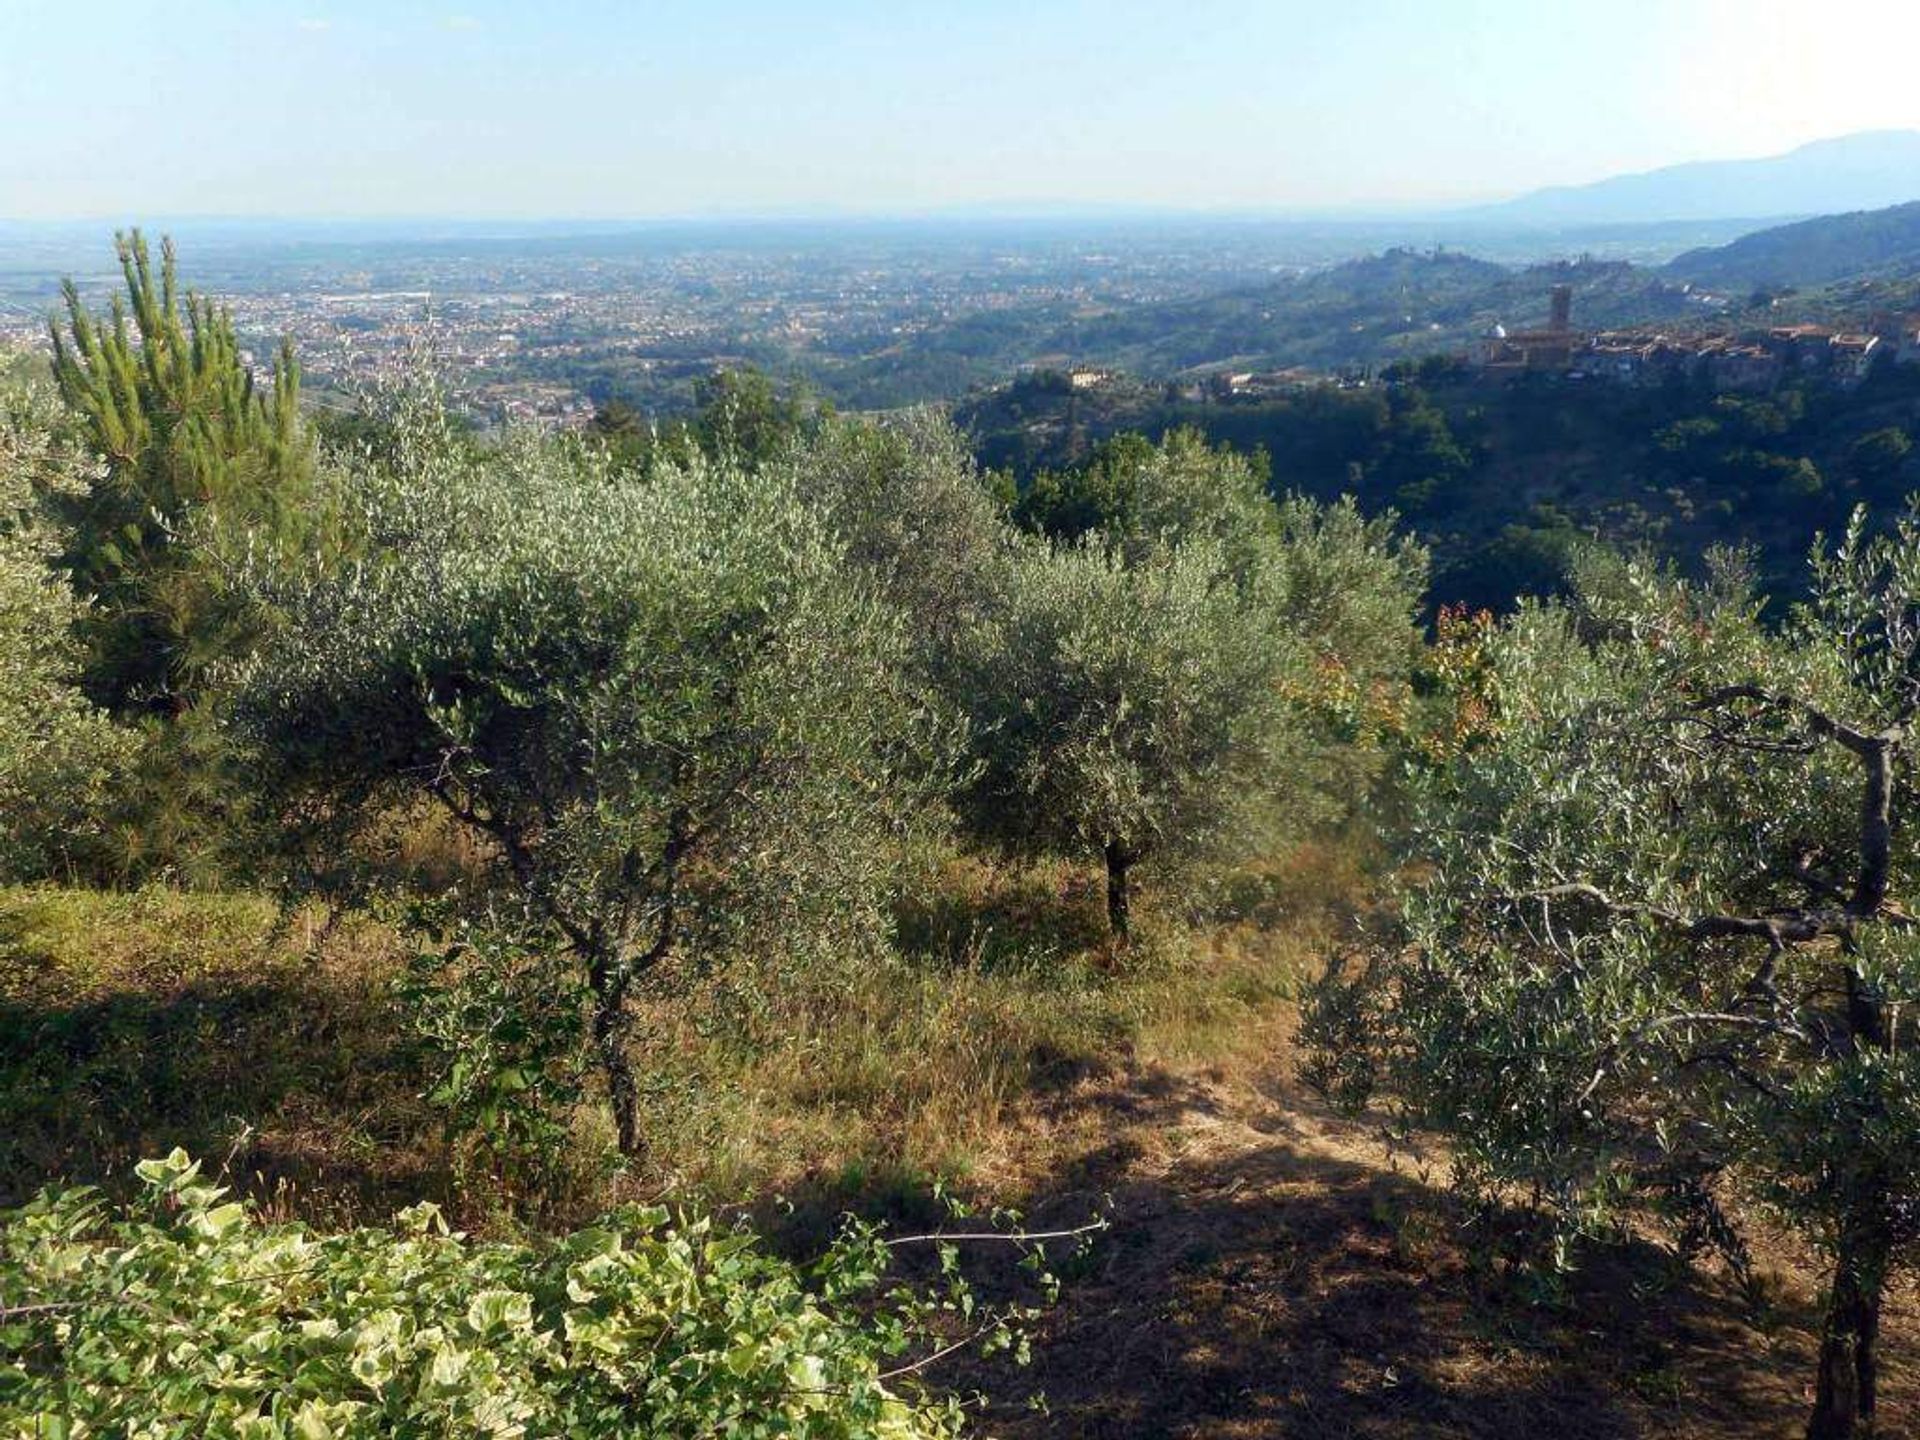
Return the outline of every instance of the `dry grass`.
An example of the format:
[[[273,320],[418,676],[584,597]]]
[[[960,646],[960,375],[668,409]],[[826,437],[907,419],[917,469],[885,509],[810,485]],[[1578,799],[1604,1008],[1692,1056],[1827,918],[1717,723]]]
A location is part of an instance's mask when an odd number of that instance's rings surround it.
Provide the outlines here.
[[[1441,1187],[1442,1162],[1389,1153],[1370,1130],[1327,1112],[1293,1078],[1293,994],[1368,890],[1354,854],[1336,846],[1193,885],[1205,904],[1178,916],[1147,905],[1142,945],[1122,954],[1102,934],[1097,878],[1070,866],[1012,867],[956,858],[901,919],[901,950],[890,962],[779,978],[720,975],[695,995],[657,999],[642,1019],[653,1166],[626,1189],[757,1206],[782,1243],[804,1250],[845,1207],[919,1226],[940,1218],[931,1182],[1026,1208],[1036,1222],[1078,1222],[1110,1196],[1114,1222],[1044,1325],[1032,1370],[977,1364],[948,1374],[995,1397],[981,1428],[1006,1440],[1064,1437],[1454,1440],[1791,1437],[1802,1427],[1813,1342],[1814,1281],[1791,1245],[1762,1245],[1777,1302],[1759,1314],[1715,1275],[1686,1270],[1652,1242],[1592,1256],[1561,1297],[1543,1300],[1522,1277],[1482,1263],[1467,1221]],[[115,1182],[135,1156],[178,1143],[231,1164],[236,1179],[280,1210],[331,1224],[381,1215],[422,1194],[486,1216],[486,1197],[450,1193],[453,1171],[390,997],[402,946],[370,922],[327,928],[250,897],[0,890],[0,1187],[13,1199],[51,1177]],[[1890,1435],[1920,1434],[1920,1299],[1908,1284],[1889,1306],[1883,1405]],[[582,1113],[582,1149],[605,1143],[598,1113]]]
[[[1024,1188],[1048,1163],[1048,1116],[1062,1095],[1140,1063],[1252,1063],[1258,1020],[1292,997],[1358,885],[1359,871],[1345,851],[1304,851],[1281,865],[1220,880],[1211,917],[1176,916],[1147,906],[1137,945],[1120,951],[1106,935],[1100,877],[1071,865],[1005,866],[970,857],[951,861],[927,896],[902,915],[900,953],[891,961],[781,980],[777,994],[743,1018],[711,1002],[660,1006],[649,1014],[646,1070],[656,1078],[651,1132],[676,1183],[710,1201],[731,1202],[775,1191],[814,1197],[817,1204],[884,1208],[938,1177],[984,1197]]]
[[[387,982],[399,952],[390,934],[366,922],[329,926],[317,912],[284,916],[258,897],[189,894],[162,889],[115,893],[38,888],[0,891],[0,1200],[17,1201],[49,1180],[123,1185],[134,1160],[179,1145],[226,1167],[246,1189],[318,1220],[344,1220],[391,1207],[438,1184],[431,1157],[416,1141],[429,1125],[387,1002]]]
[[[1339,870],[1318,864],[1231,876],[1205,925],[1145,908],[1142,944],[1120,953],[1106,936],[1098,877],[1070,864],[1015,866],[956,856],[900,914],[898,951],[888,958],[771,977],[740,968],[648,1002],[638,1020],[638,1063],[647,1085],[648,1164],[621,1188],[568,1196],[569,1214],[635,1192],[734,1204],[782,1190],[826,1206],[920,1204],[935,1178],[986,1193],[1018,1184],[1033,1165],[1033,1107],[1140,1055],[1187,1059],[1233,1048],[1250,1018],[1291,991],[1313,952],[1316,923],[1269,929],[1277,905],[1309,903],[1301,875]],[[0,890],[0,1200],[18,1199],[49,1180],[118,1183],[139,1156],[179,1145],[226,1163],[235,1182],[281,1207],[329,1222],[382,1216],[394,1203],[427,1194],[475,1225],[498,1217],[498,1195],[459,1192],[439,1119],[418,1097],[427,1082],[391,992],[406,949],[393,933],[366,919],[331,925],[316,911],[284,916],[262,897],[151,890],[121,894],[47,888]],[[591,1105],[574,1118],[581,1155],[607,1147],[605,1121]]]

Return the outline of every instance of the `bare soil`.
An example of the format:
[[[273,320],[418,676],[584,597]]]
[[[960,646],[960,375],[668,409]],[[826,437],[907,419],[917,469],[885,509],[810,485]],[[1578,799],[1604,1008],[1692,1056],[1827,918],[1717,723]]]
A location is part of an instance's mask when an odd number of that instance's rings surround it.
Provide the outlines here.
[[[1007,1440],[1050,1437],[1205,1440],[1365,1437],[1369,1440],[1626,1440],[1769,1440],[1803,1433],[1817,1336],[1817,1277],[1784,1240],[1754,1237],[1769,1297],[1757,1306],[1713,1269],[1685,1265],[1658,1239],[1586,1252],[1558,1295],[1526,1269],[1483,1261],[1485,1231],[1445,1190],[1444,1157],[1396,1154],[1368,1127],[1331,1112],[1289,1074],[1291,1019],[1280,1015],[1238,1063],[1189,1069],[1137,1063],[1086,1083],[1030,1116],[1009,1166],[1027,1169],[1035,1222],[1071,1221],[1111,1197],[1113,1221],[1042,1326],[1030,1368],[983,1361],[950,1380],[988,1394],[981,1430]],[[1920,1296],[1909,1279],[1890,1297],[1885,1324],[1880,1436],[1920,1436]]]

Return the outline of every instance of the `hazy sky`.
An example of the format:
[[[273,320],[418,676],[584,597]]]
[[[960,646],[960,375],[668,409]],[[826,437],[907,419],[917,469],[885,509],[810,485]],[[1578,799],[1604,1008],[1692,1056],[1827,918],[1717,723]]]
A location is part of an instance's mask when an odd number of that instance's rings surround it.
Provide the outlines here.
[[[393,215],[601,217],[795,209],[914,210],[964,204],[1103,203],[1247,209],[1478,198],[1684,160],[1765,154],[1856,129],[1920,126],[1920,93],[1907,74],[1920,47],[1920,2],[1894,0],[827,0],[0,0],[0,219],[158,215]]]

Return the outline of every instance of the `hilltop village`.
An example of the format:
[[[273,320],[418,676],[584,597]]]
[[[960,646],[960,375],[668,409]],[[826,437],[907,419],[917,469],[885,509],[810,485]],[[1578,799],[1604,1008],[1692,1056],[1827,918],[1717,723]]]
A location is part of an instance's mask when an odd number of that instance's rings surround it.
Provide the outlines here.
[[[1543,327],[1510,330],[1498,321],[1489,326],[1473,348],[1444,357],[1489,384],[1533,377],[1654,386],[1680,381],[1702,383],[1719,393],[1765,394],[1791,379],[1811,380],[1847,390],[1859,386],[1881,363],[1920,364],[1920,313],[1875,313],[1858,330],[1808,323],[1728,330],[1670,331],[1646,327],[1585,332],[1573,324],[1574,287],[1560,284],[1552,291],[1551,312]],[[1218,400],[1266,397],[1322,384],[1361,389],[1380,378],[1376,367],[1356,367],[1329,375],[1297,367],[1273,371],[1219,371],[1193,387],[1191,398]],[[1079,369],[1068,372],[1071,385],[1083,390],[1118,378],[1110,371]]]

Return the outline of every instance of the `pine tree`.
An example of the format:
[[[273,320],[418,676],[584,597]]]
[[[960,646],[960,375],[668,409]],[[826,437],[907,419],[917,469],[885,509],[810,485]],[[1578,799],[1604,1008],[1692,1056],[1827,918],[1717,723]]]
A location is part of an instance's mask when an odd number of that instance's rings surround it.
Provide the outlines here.
[[[215,532],[263,528],[279,534],[302,524],[311,460],[298,413],[299,372],[288,346],[282,344],[269,389],[259,388],[242,355],[230,314],[209,298],[179,292],[172,242],[163,242],[157,277],[143,236],[136,230],[115,237],[127,295],[114,298],[104,323],[88,312],[71,280],[63,286],[66,325],[53,321],[54,370],[63,397],[83,420],[107,463],[104,475],[72,508],[73,543],[65,559],[77,589],[96,600],[90,685],[97,699],[118,710],[176,713],[187,707],[206,665],[231,650],[246,624],[226,603],[205,554]]]

